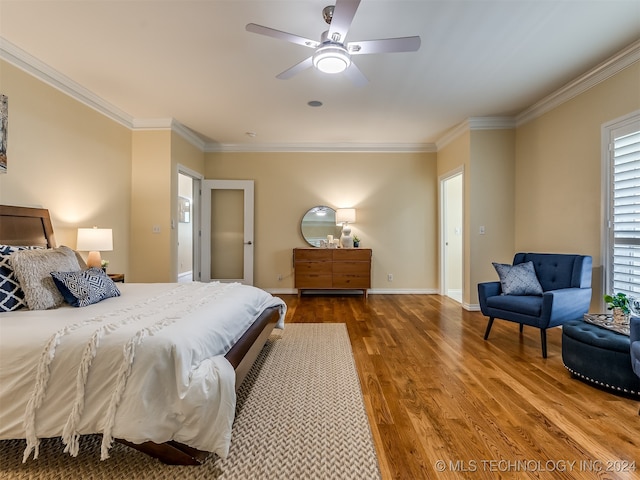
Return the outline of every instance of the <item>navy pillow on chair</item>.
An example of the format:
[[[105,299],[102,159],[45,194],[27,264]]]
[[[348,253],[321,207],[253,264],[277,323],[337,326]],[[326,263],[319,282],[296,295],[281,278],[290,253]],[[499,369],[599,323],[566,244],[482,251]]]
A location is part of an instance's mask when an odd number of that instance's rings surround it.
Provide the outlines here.
[[[71,272],[52,272],[51,275],[58,289],[64,298],[66,302],[75,307],[82,307],[96,303],[108,298],[120,296],[120,292],[114,283],[102,269],[98,268],[91,268],[86,270]]]

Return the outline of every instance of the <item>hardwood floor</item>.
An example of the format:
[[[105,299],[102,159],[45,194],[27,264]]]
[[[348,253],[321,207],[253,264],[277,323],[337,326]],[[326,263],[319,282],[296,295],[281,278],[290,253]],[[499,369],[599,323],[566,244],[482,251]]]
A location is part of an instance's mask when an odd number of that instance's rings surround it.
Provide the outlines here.
[[[539,330],[526,327],[521,335],[515,323],[496,320],[489,341],[482,340],[487,319],[479,312],[466,312],[456,301],[437,295],[370,295],[367,301],[360,296],[304,296],[282,295],[288,306],[287,322],[346,323],[348,329],[368,415],[384,479],[493,479],[497,478],[518,479],[640,479],[640,421],[638,401],[604,391],[572,378],[561,363],[561,328],[548,330],[548,359],[541,358]]]

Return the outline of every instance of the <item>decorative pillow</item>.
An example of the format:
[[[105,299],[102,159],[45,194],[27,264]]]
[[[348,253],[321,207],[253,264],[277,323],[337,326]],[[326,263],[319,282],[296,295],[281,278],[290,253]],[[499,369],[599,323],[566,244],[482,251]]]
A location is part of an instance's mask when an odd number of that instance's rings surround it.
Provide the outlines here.
[[[108,298],[120,296],[120,292],[114,283],[102,269],[98,268],[88,268],[90,269],[73,272],[50,272],[55,284],[64,298],[66,302],[75,307],[82,307],[96,303]]]
[[[512,266],[506,264],[492,263],[497,272],[501,282],[503,295],[543,295],[543,290],[537,278],[533,264],[531,261]]]
[[[19,283],[11,266],[9,258],[13,253],[22,250],[39,249],[43,247],[31,246],[20,246],[0,245],[0,312],[6,312],[16,310],[26,306],[24,292],[20,287]]]
[[[11,257],[10,261],[21,287],[24,291],[26,303],[30,310],[42,310],[57,307],[64,303],[64,299],[56,286],[50,273],[54,271],[79,271],[80,267],[74,251],[67,247],[63,246],[54,249],[36,250],[24,250],[14,253]]]

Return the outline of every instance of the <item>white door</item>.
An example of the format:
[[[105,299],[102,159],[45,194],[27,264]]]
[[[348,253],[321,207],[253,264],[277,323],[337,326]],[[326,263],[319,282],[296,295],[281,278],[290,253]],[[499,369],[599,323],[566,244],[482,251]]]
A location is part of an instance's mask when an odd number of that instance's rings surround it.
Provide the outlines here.
[[[250,180],[202,180],[201,224],[202,228],[201,248],[201,281],[206,282],[214,280],[226,282],[238,282],[253,286],[254,228],[254,182]]]

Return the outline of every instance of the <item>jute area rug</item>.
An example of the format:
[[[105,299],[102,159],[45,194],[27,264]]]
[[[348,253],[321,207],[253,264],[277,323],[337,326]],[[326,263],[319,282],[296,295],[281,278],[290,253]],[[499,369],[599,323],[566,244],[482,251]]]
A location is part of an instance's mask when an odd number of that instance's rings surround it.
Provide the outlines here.
[[[359,480],[380,479],[380,473],[345,324],[288,324],[283,331],[275,330],[239,391],[230,455],[224,460],[212,454],[202,466],[188,467],[167,466],[147,456],[120,444],[114,444],[108,460],[100,462],[100,436],[82,437],[80,456],[73,458],[64,453],[60,439],[42,440],[39,459],[21,464],[25,443],[21,440],[0,441],[0,478],[13,480],[32,479],[195,479],[355,479]]]

